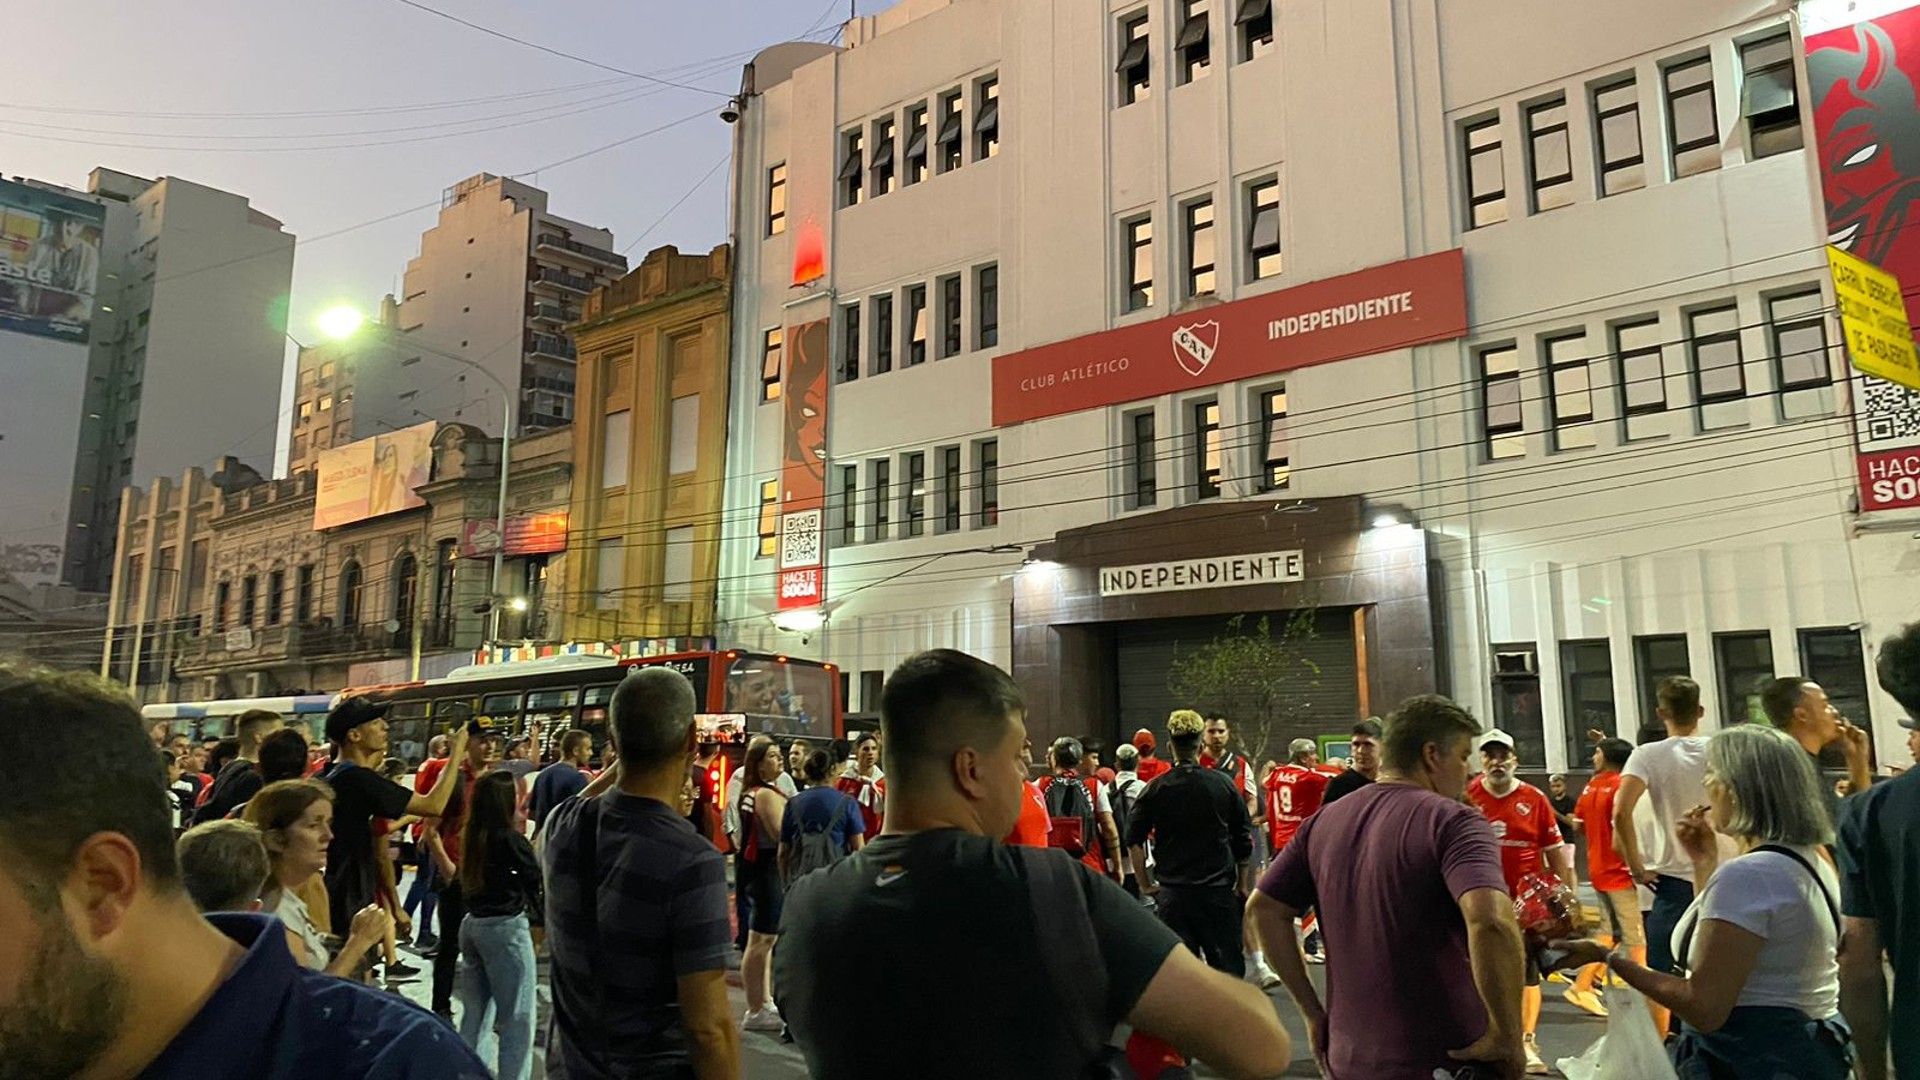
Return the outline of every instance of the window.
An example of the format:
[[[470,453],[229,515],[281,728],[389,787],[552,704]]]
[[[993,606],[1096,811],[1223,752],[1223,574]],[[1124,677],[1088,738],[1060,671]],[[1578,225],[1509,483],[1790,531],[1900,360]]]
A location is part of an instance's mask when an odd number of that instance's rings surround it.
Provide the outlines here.
[[[295,596],[295,616],[297,623],[304,625],[312,621],[315,597],[314,592],[314,567],[310,565],[303,565],[297,568]]]
[[[362,607],[363,575],[360,564],[350,560],[341,570],[339,594],[339,624],[346,628],[355,628],[361,623]]]
[[[401,554],[394,566],[392,573],[393,580],[391,620],[400,626],[394,635],[396,641],[410,638],[417,605],[418,566],[416,558],[409,552]]]
[[[957,445],[940,448],[940,491],[942,503],[941,528],[943,532],[954,532],[960,530],[962,514],[962,470],[961,449]]]
[[[282,623],[285,599],[286,573],[284,569],[275,569],[269,573],[266,603],[264,611],[264,621],[267,626],[276,626]]]
[[[628,483],[631,467],[630,457],[631,441],[631,413],[628,409],[607,414],[602,439],[602,487],[606,490],[625,487]]]
[[[1200,499],[1217,498],[1221,493],[1222,469],[1222,438],[1220,426],[1220,411],[1217,401],[1205,401],[1192,404],[1192,417],[1194,440],[1195,498]]]
[[[1153,506],[1157,500],[1155,416],[1150,410],[1130,415],[1128,419],[1130,441],[1127,461],[1130,475],[1130,503],[1133,508]]]
[[[318,400],[317,409],[322,412],[332,411],[334,402],[334,398],[332,394],[324,394]]]
[[[248,575],[242,583],[239,625],[251,627],[254,623],[259,594],[259,583],[257,575]]]
[[[696,471],[699,455],[701,398],[697,393],[674,398],[671,403],[669,418],[669,443],[668,466],[669,476],[679,476]]]
[[[1634,638],[1637,681],[1642,693],[1640,727],[1642,731],[1660,728],[1657,693],[1660,683],[1667,678],[1677,676],[1690,676],[1691,671],[1687,638],[1683,635],[1657,635]]]
[[[1287,391],[1283,388],[1263,392],[1259,395],[1261,426],[1261,461],[1260,482],[1262,490],[1271,491],[1287,488],[1290,480],[1289,444],[1287,434]]]
[[[1178,84],[1185,85],[1206,74],[1210,67],[1210,23],[1207,9],[1211,0],[1185,0],[1183,21],[1176,41]]]
[[[301,401],[298,407],[298,417],[299,423],[304,424],[309,422],[313,413],[314,403],[310,401]]]
[[[1689,316],[1689,346],[1691,352],[1696,403],[1703,405],[1740,399],[1745,396],[1744,376],[1736,306],[1730,304],[1722,307],[1695,312]]]
[[[889,535],[891,486],[890,482],[891,462],[885,458],[869,461],[870,495],[872,510],[871,539],[884,541]]]
[[[1152,223],[1150,217],[1142,217],[1123,223],[1122,227],[1126,256],[1127,289],[1125,311],[1135,311],[1145,309],[1153,303],[1154,280]]]
[[[763,350],[761,374],[760,401],[766,403],[779,401],[782,395],[782,376],[784,341],[784,328],[777,327],[765,331],[763,337]]]
[[[892,370],[894,343],[894,299],[890,294],[873,297],[875,351],[874,374],[884,373]]]
[[[843,546],[857,543],[858,500],[858,467],[853,465],[837,466],[839,481],[838,488],[840,499],[840,541]]]
[[[759,486],[758,547],[757,556],[761,558],[771,557],[776,554],[779,538],[779,483],[777,479],[769,479],[761,482]]]
[[[1268,54],[1274,51],[1274,29],[1272,9],[1272,0],[1239,0],[1239,8],[1235,21],[1239,29],[1240,41],[1240,56],[1242,61],[1249,61]]]
[[[1760,699],[1767,685],[1775,676],[1770,635],[1764,631],[1715,634],[1714,643],[1720,686],[1721,726],[1750,722],[1768,722]]]
[[[1277,178],[1269,177],[1252,183],[1247,189],[1248,223],[1246,254],[1249,280],[1259,280],[1277,275],[1282,271],[1279,183]]]
[[[1637,84],[1632,76],[1594,90],[1593,102],[1599,151],[1600,195],[1604,197],[1642,188],[1645,184],[1644,154],[1642,144]]]
[[[1590,363],[1584,335],[1573,334],[1547,339],[1543,343],[1550,384],[1551,416],[1556,450],[1592,447],[1596,442]]]
[[[1187,296],[1191,298],[1216,292],[1214,221],[1214,207],[1211,199],[1204,199],[1184,207],[1185,234],[1184,239],[1184,251],[1187,261],[1185,280]]]
[[[1857,631],[1843,627],[1800,630],[1798,637],[1801,667],[1807,679],[1820,685],[1835,708],[1851,723],[1871,732],[1868,679],[1861,639]],[[1823,752],[1823,764],[1838,766],[1845,763],[1835,744],[1830,762]]]
[[[858,129],[842,133],[842,164],[838,174],[840,183],[841,205],[848,206],[859,204],[863,199],[865,166],[862,132]]]
[[[905,486],[903,491],[905,526],[904,536],[915,537],[924,534],[926,511],[926,468],[925,453],[915,452],[904,455]]]
[[[1495,646],[1495,664],[1492,682],[1495,725],[1514,736],[1516,757],[1523,763],[1545,765],[1545,736],[1541,702],[1542,698],[1535,647],[1530,644]]]
[[[999,87],[997,77],[989,77],[979,82],[976,93],[977,105],[975,117],[975,160],[984,160],[996,156],[1000,142],[998,120]]]
[[[1507,218],[1503,151],[1497,115],[1467,124],[1463,129],[1467,196],[1467,227],[1471,229],[1504,222]]]
[[[976,329],[975,346],[980,349],[995,348],[998,344],[999,304],[998,269],[997,264],[988,264],[976,270],[976,287],[975,310]]]
[[[892,192],[895,188],[896,172],[895,119],[888,117],[873,122],[873,147],[869,170],[872,196],[877,198]]]
[[[1661,413],[1667,408],[1663,352],[1658,319],[1617,326],[1614,331],[1615,351],[1619,358],[1623,412],[1628,417]]]
[[[1827,385],[1832,381],[1820,292],[1815,290],[1768,300],[1769,319],[1775,366],[1776,385],[1784,392]]]
[[[907,345],[903,366],[910,367],[923,363],[927,359],[928,331],[927,290],[925,285],[913,285],[908,288],[906,294]]]
[[[319,368],[318,379],[323,382],[331,380],[335,373],[336,368],[334,362],[328,361],[322,363]],[[143,326],[149,312],[143,312],[141,317]]]
[[[1540,212],[1569,205],[1573,200],[1573,180],[1565,96],[1527,107],[1525,114],[1528,137],[1528,152],[1533,211]]]
[[[1719,168],[1720,156],[1711,59],[1704,56],[1697,59],[1668,67],[1664,73],[1668,130],[1671,146],[1670,166],[1672,176],[1676,179]]]
[[[960,168],[963,163],[965,124],[964,111],[964,96],[960,90],[952,90],[940,96],[938,109],[938,128],[936,137],[938,172],[943,173]]]
[[[941,279],[939,283],[940,302],[941,338],[941,358],[949,358],[959,355],[962,350],[962,278],[958,273]]]
[[[215,592],[215,608],[213,614],[213,629],[216,633],[226,631],[228,623],[228,614],[231,598],[231,583],[226,581],[222,581],[217,584]]]
[[[1488,458],[1492,461],[1525,456],[1524,424],[1518,348],[1511,344],[1485,350],[1480,354],[1483,396],[1483,424],[1486,434]]]
[[[787,168],[785,163],[773,165],[768,171],[767,218],[767,235],[771,237],[784,233],[786,228],[787,196],[786,190]]]
[[[1613,691],[1610,646],[1605,639],[1562,642],[1560,646],[1562,673],[1565,690],[1564,707],[1564,734],[1569,766],[1577,768],[1586,763],[1591,753],[1585,734],[1588,729],[1597,729],[1611,736],[1617,731],[1617,711]]]
[[[625,554],[623,537],[613,537],[599,540],[596,549],[596,582],[595,607],[601,610],[619,608],[619,593],[624,587]]]
[[[1123,107],[1150,97],[1150,68],[1149,15],[1143,10],[1126,17],[1119,23],[1119,59],[1115,69],[1118,79],[1119,105]]]
[[[904,186],[910,186],[925,180],[929,174],[929,121],[926,106],[918,105],[909,109],[907,116],[907,142],[905,154],[905,169]]]
[[[856,381],[860,375],[861,343],[861,309],[858,303],[842,306],[841,358],[837,370],[838,382]]]
[[[666,529],[663,537],[662,576],[662,601],[668,603],[687,603],[693,599],[694,557],[694,530],[690,525]]]
[[[976,460],[978,476],[978,526],[984,528],[997,525],[1000,513],[1000,504],[998,496],[998,458],[997,439],[988,439],[976,443]]]
[[[1757,159],[1800,149],[1803,145],[1798,96],[1790,32],[1783,31],[1768,38],[1742,45],[1740,50],[1743,73],[1741,110],[1748,125],[1752,156]]]
[[[457,561],[457,542],[450,539],[438,541],[435,548],[434,589],[431,611],[432,644],[449,644],[451,640],[452,624],[455,616],[454,607]]]

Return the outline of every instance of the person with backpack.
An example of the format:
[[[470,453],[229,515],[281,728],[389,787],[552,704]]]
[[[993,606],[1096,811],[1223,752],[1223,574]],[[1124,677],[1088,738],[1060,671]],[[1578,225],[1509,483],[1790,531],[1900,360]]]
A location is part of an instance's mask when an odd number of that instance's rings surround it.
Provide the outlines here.
[[[865,846],[865,822],[862,810],[856,801],[827,782],[835,762],[826,750],[813,750],[801,765],[806,788],[788,801],[782,819],[778,861],[783,882],[788,885],[808,872],[830,865]]]
[[[1112,810],[1116,832],[1123,837],[1127,835],[1133,810],[1139,795],[1146,788],[1146,782],[1137,774],[1140,763],[1139,751],[1132,744],[1122,744],[1115,752],[1115,777],[1108,787],[1109,802]],[[1123,887],[1137,899],[1140,895],[1139,884],[1130,849],[1124,843],[1120,847]]]
[[[780,929],[784,890],[778,864],[781,825],[789,799],[774,782],[783,774],[784,756],[771,738],[758,736],[749,745],[740,772],[745,777],[739,803],[739,829],[733,838],[738,856],[736,888],[746,895],[751,915],[741,971],[748,1008],[741,1027],[747,1031],[780,1031],[783,1023],[771,996],[770,957]]]
[[[1050,823],[1048,846],[1062,849],[1091,868],[1119,882],[1123,879],[1123,863],[1119,856],[1119,835],[1115,826],[1108,790],[1096,778],[1080,776],[1078,766],[1086,755],[1080,741],[1071,737],[1060,737],[1049,750],[1053,774],[1038,781],[1046,804]]]

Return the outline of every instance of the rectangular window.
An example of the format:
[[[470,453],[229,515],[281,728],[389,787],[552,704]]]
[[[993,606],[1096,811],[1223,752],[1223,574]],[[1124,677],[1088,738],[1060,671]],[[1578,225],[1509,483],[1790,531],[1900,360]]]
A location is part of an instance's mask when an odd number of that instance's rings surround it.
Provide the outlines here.
[[[303,424],[310,422],[313,411],[313,402],[309,401],[301,401],[298,406],[298,421]]]
[[[1195,478],[1195,498],[1200,499],[1217,498],[1221,492],[1222,470],[1222,437],[1220,425],[1220,411],[1217,401],[1205,401],[1192,404],[1193,445]]]
[[[838,382],[856,381],[860,376],[861,344],[861,310],[858,302],[842,306],[841,343],[840,363],[837,368]]]
[[[1188,205],[1184,208],[1184,253],[1187,261],[1185,279],[1186,295],[1191,298],[1216,292],[1216,257],[1214,227],[1214,207],[1211,199],[1204,199]]]
[[[985,160],[997,155],[1000,143],[998,120],[999,87],[997,77],[988,77],[977,84],[976,98],[977,104],[974,124],[975,142],[975,160]]]
[[[910,186],[925,180],[929,174],[930,137],[928,113],[924,104],[909,109],[907,116],[907,143],[905,155],[905,171],[904,185]]]
[[[891,462],[887,459],[877,459],[869,461],[870,493],[872,512],[871,539],[883,540],[889,537],[891,486],[890,480]]]
[[[1211,45],[1208,6],[1212,0],[1185,0],[1183,21],[1175,43],[1178,55],[1177,83],[1184,86],[1207,73],[1210,67]]]
[[[962,514],[962,460],[961,449],[958,445],[940,448],[940,492],[942,503],[941,527],[943,532],[954,532],[960,530]]]
[[[268,626],[277,626],[282,622],[285,598],[286,572],[282,569],[275,569],[269,573],[264,622]]]
[[[1741,110],[1748,127],[1752,156],[1757,159],[1801,149],[1803,141],[1791,35],[1784,30],[1776,35],[1740,46],[1743,75]]]
[[[1487,452],[1489,460],[1501,460],[1521,457],[1525,455],[1523,410],[1518,348],[1512,344],[1483,350],[1481,354],[1483,426],[1486,432]]]
[[[1573,180],[1565,96],[1559,96],[1550,101],[1535,104],[1525,110],[1531,190],[1534,212],[1540,212],[1569,205],[1573,200]]]
[[[1720,153],[1711,58],[1704,57],[1670,66],[1664,72],[1667,121],[1671,152],[1670,161],[1671,175],[1676,179],[1720,168]]]
[[[936,141],[937,147],[938,172],[943,173],[960,168],[963,163],[965,124],[964,109],[964,94],[957,89],[942,95],[939,100],[938,125]]]
[[[924,363],[928,355],[928,325],[927,290],[925,285],[909,286],[906,293],[906,323],[908,336],[903,366],[909,367]]]
[[[1503,222],[1507,219],[1503,149],[1497,115],[1464,125],[1463,132],[1467,203],[1467,225],[1469,229],[1482,227]]]
[[[1623,79],[1596,89],[1593,98],[1600,176],[1600,195],[1604,197],[1645,187],[1645,172],[1637,84],[1631,75]]]
[[[1767,718],[1761,701],[1766,686],[1775,676],[1770,634],[1766,631],[1718,634],[1714,636],[1715,657],[1720,686],[1721,726],[1750,722],[1767,723]]]
[[[1770,327],[1775,365],[1776,384],[1782,392],[1828,385],[1833,380],[1828,356],[1821,293],[1815,290],[1774,298],[1768,301]]]
[[[1689,344],[1696,402],[1702,405],[1739,399],[1745,396],[1743,362],[1740,341],[1737,308],[1731,305],[1695,312],[1689,316]]]
[[[1617,326],[1614,331],[1615,352],[1619,356],[1623,412],[1629,417],[1665,412],[1667,405],[1663,352],[1658,319]]]
[[[997,264],[989,264],[978,268],[976,279],[975,317],[976,325],[976,348],[985,349],[998,347],[999,301],[998,270]]]
[[[1150,97],[1150,68],[1149,17],[1147,11],[1142,10],[1123,18],[1119,24],[1119,59],[1116,65],[1119,105],[1123,107]]]
[[[1259,280],[1278,275],[1282,269],[1282,254],[1280,228],[1280,196],[1278,178],[1270,177],[1255,181],[1247,187],[1247,206],[1248,220],[1246,250],[1249,280]]]
[[[1838,627],[1801,630],[1798,635],[1801,668],[1807,679],[1820,685],[1833,705],[1847,721],[1871,733],[1868,678],[1860,634],[1856,630]],[[1844,765],[1844,757],[1839,755],[1837,743],[1831,758],[1823,752],[1823,763],[1833,767]]]
[[[923,535],[925,528],[926,506],[926,462],[924,453],[916,452],[904,455],[905,482],[903,491],[905,536],[914,537]]]
[[[615,537],[598,540],[596,554],[596,608],[603,610],[619,607],[619,593],[624,586],[625,555],[623,538]]]
[[[767,479],[759,484],[759,505],[757,529],[758,541],[757,557],[764,558],[773,557],[777,551],[779,539],[780,504],[778,479]]]
[[[1000,513],[997,439],[987,439],[976,443],[976,461],[978,477],[977,511],[978,527],[985,528],[997,525]]]
[[[694,530],[690,525],[665,530],[663,538],[662,575],[662,600],[667,603],[686,603],[693,599]]]
[[[892,371],[895,341],[894,324],[894,297],[888,294],[874,297],[872,301],[874,309],[874,374]]]
[[[784,328],[778,327],[764,331],[760,388],[760,402],[765,403],[779,401],[782,395],[782,378],[784,343]]]
[[[1617,710],[1614,698],[1610,648],[1606,639],[1561,642],[1560,651],[1564,691],[1564,737],[1569,766],[1577,768],[1587,764],[1592,751],[1584,732],[1596,728],[1611,738],[1617,731]]]
[[[606,415],[602,443],[602,487],[607,490],[626,487],[630,472],[631,413],[628,409]]]
[[[1495,666],[1492,681],[1495,724],[1512,735],[1516,744],[1515,752],[1520,762],[1545,764],[1544,721],[1541,706],[1541,687],[1535,648],[1532,643],[1495,646]]]
[[[839,482],[838,486],[840,506],[840,544],[852,545],[858,542],[857,526],[858,522],[858,467],[853,465],[837,466]]]
[[[331,411],[334,403],[334,397],[330,394],[324,394],[318,400],[317,407],[319,411],[324,412]]]
[[[1153,236],[1151,217],[1141,217],[1121,224],[1126,257],[1125,266],[1127,284],[1125,311],[1135,311],[1145,309],[1153,304],[1154,274]]]
[[[297,568],[296,580],[295,609],[297,622],[302,625],[312,622],[315,603],[314,576],[314,567],[310,565],[303,565]]]
[[[1241,61],[1249,61],[1268,54],[1274,51],[1274,29],[1272,7],[1272,0],[1239,0],[1239,8],[1235,19],[1239,33]]]
[[[889,194],[895,189],[897,176],[896,167],[895,120],[889,117],[875,121],[872,126],[873,145],[869,169],[871,194],[876,198]]]
[[[784,233],[786,228],[787,196],[786,192],[787,168],[784,163],[773,165],[768,171],[767,218],[767,235],[771,237]]]
[[[860,203],[864,196],[865,159],[863,149],[863,134],[859,129],[842,133],[841,142],[842,163],[839,172],[841,206],[851,206]]]
[[[941,335],[941,358],[950,358],[962,353],[962,306],[963,286],[960,274],[953,274],[939,280]]]
[[[669,476],[679,476],[696,471],[699,456],[701,399],[698,393],[674,398],[671,403],[669,421]]]
[[[442,540],[436,545],[434,591],[432,606],[433,644],[451,644],[457,564],[457,540]]]
[[[241,626],[250,627],[254,625],[259,593],[259,583],[257,575],[248,575],[242,582],[241,604],[239,622]]]
[[[1658,713],[1657,691],[1660,684],[1665,678],[1692,675],[1686,635],[1637,636],[1634,640],[1637,682],[1643,695],[1639,728],[1644,731],[1660,728],[1661,722]]]
[[[1157,500],[1157,457],[1154,413],[1149,410],[1130,415],[1128,420],[1130,441],[1127,461],[1130,475],[1130,503],[1133,508],[1153,506]]]
[[[213,631],[222,633],[227,627],[228,611],[231,598],[231,586],[229,582],[222,581],[217,584],[215,592],[215,607],[213,615]]]
[[[1260,393],[1261,441],[1261,490],[1272,491],[1286,488],[1290,480],[1290,450],[1287,428],[1288,391],[1283,388]]]
[[[1585,335],[1575,334],[1546,339],[1542,344],[1549,375],[1552,424],[1556,449],[1590,448],[1596,444],[1590,358],[1587,354]]]

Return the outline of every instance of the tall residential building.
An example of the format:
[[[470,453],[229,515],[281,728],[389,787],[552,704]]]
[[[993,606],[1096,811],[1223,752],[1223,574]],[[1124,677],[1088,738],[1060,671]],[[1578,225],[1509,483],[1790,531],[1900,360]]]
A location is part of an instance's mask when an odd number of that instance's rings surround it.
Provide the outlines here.
[[[1034,739],[1158,728],[1174,703],[1224,708],[1274,754],[1289,736],[1334,733],[1419,691],[1446,691],[1515,736],[1527,768],[1580,769],[1589,727],[1631,738],[1652,721],[1651,686],[1670,673],[1697,678],[1713,726],[1750,718],[1757,684],[1778,673],[1815,678],[1886,757],[1900,753],[1895,704],[1872,684],[1870,646],[1920,610],[1912,469],[1920,469],[1920,418],[1877,387],[1848,389],[1824,247],[1900,233],[1900,170],[1848,174],[1859,217],[1825,221],[1814,124],[1867,125],[1830,152],[1909,137],[1899,120],[1836,107],[1884,87],[1888,38],[1920,50],[1920,7],[1804,51],[1789,5],[1635,0],[1561,10],[1549,21],[1524,0],[907,0],[849,24],[843,50],[796,42],[763,51],[745,74],[733,185],[737,272],[720,622],[726,643],[834,660],[859,679],[855,707],[873,708],[884,671],[924,647],[966,648],[1010,669],[1026,690]],[[1295,663],[1262,701],[1182,658],[1250,636],[1261,621]],[[768,481],[781,493],[782,536],[766,544],[756,509]],[[800,491],[788,479],[813,459],[826,471]],[[1858,434],[1849,398],[1881,411]]]
[[[420,253],[407,264],[398,327],[410,374],[388,390],[363,383],[355,393],[355,438],[368,437],[382,422],[403,428],[416,413],[439,420],[465,422],[497,434],[504,413],[494,382],[447,360],[449,354],[475,363],[518,392],[517,427],[524,432],[561,426],[572,420],[576,353],[564,330],[580,318],[580,304],[593,290],[626,272],[627,260],[612,250],[613,234],[547,212],[548,193],[509,178],[479,173],[447,190],[437,224],[422,235]]]
[[[349,340],[299,346],[297,356],[294,395],[287,421],[289,429],[288,476],[314,469],[321,451],[385,432],[397,431],[432,418],[414,405],[418,353],[408,351],[408,340],[398,334],[398,304],[391,295],[384,297],[371,322]],[[360,414],[357,407],[363,390],[369,402],[386,403],[385,411]]]
[[[25,580],[50,577],[85,591],[107,590],[120,492],[135,475],[171,475],[230,455],[266,468],[272,460],[285,340],[285,316],[295,241],[277,220],[252,207],[246,197],[175,178],[146,179],[102,168],[92,171],[85,192],[25,180],[18,183],[99,207],[104,221],[98,241],[97,287],[89,337],[82,343],[0,333],[0,439],[0,478],[9,512],[0,526],[0,553],[11,552],[8,563],[34,562],[38,571],[0,565]]]

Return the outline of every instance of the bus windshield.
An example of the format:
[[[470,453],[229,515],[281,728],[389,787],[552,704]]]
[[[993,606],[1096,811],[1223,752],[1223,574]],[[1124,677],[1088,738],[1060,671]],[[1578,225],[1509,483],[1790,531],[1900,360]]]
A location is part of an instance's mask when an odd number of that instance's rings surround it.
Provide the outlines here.
[[[834,685],[832,671],[815,664],[742,654],[733,660],[727,672],[725,712],[743,715],[748,733],[834,738],[832,713]]]

